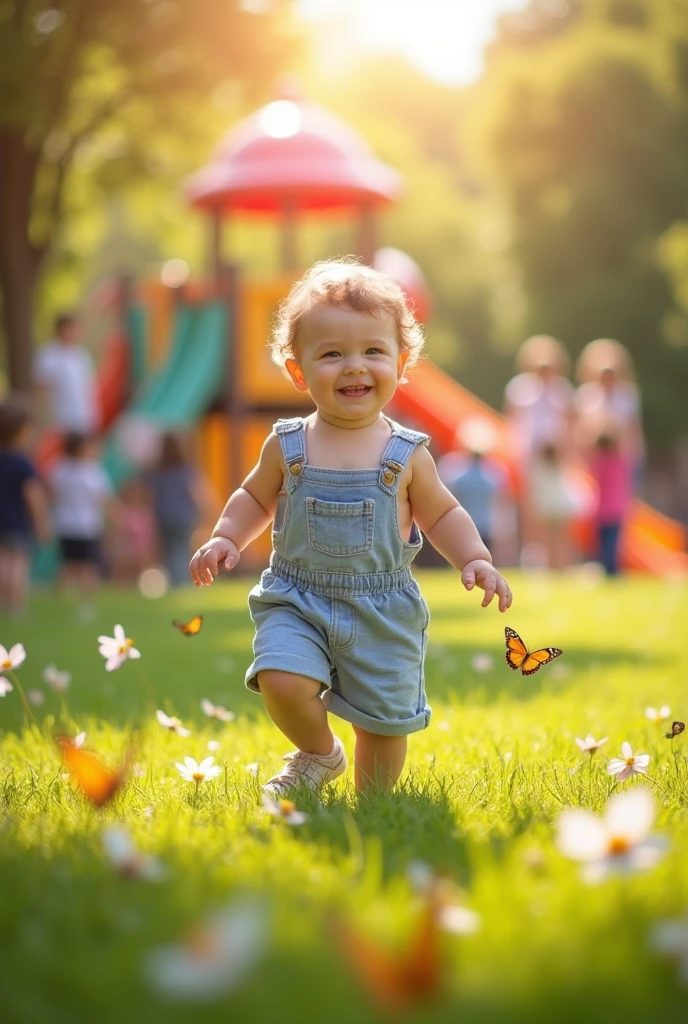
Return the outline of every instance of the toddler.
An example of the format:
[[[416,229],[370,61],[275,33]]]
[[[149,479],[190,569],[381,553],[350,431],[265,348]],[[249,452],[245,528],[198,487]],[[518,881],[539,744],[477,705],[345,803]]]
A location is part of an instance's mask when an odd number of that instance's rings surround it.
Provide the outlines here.
[[[34,539],[46,543],[50,538],[50,525],[47,498],[34,466],[27,454],[30,442],[30,418],[27,409],[18,401],[9,399],[0,403],[0,613],[5,612],[15,615],[24,611],[28,597],[30,557]]]
[[[347,763],[342,743],[330,730],[327,711],[352,724],[355,735],[355,783],[359,791],[375,786],[390,788],[402,773],[409,734],[427,727],[431,715],[423,688],[428,609],[409,567],[422,545],[421,531],[460,574],[465,589],[484,589],[483,608],[498,594],[500,611],[508,610],[512,596],[469,516],[439,480],[425,434],[404,428],[382,414],[406,371],[418,360],[424,339],[400,288],[392,279],[364,265],[337,261],[317,264],[292,289],[281,307],[272,340],[273,358],[284,367],[297,390],[310,395],[317,409],[310,416],[278,421],[264,443],[258,463],[228,501],[210,538],[193,556],[189,569],[196,586],[211,584],[220,567],[234,568],[242,550],[272,522],[273,551],[269,567],[249,595],[249,608],[255,625],[254,660],[246,675],[246,686],[261,694],[272,721],[298,749],[286,758],[286,766],[263,787],[270,795],[282,797],[298,782],[314,789],[344,773]]]

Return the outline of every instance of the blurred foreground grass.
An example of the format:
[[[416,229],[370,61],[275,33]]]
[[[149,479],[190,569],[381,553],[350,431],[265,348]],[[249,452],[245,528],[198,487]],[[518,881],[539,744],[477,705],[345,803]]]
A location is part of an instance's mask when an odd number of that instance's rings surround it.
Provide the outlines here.
[[[17,672],[25,690],[41,689],[46,703],[33,709],[41,728],[25,729],[16,691],[0,701],[0,1018],[9,1024],[222,1021],[253,1022],[321,1019],[329,1024],[365,1024],[381,1019],[333,941],[333,912],[340,913],[386,949],[404,948],[418,904],[407,878],[408,865],[419,858],[460,886],[464,903],[481,916],[481,929],[471,936],[443,936],[444,992],[433,1002],[410,1008],[404,1019],[432,1022],[662,1022],[685,1021],[687,993],[676,982],[676,971],[647,948],[652,923],[688,913],[688,734],[665,740],[666,723],[650,723],[644,707],[669,703],[675,719],[688,718],[684,654],[688,593],[684,584],[644,578],[608,582],[583,571],[552,579],[509,575],[516,601],[507,616],[481,609],[476,595],[465,595],[455,573],[418,573],[432,613],[426,683],[434,715],[429,729],[411,738],[407,772],[397,793],[356,799],[350,773],[321,796],[300,802],[310,819],[296,829],[263,813],[259,783],[275,771],[287,746],[242,684],[253,634],[245,603],[249,582],[238,579],[199,593],[191,588],[152,602],[131,592],[103,591],[91,616],[73,602],[38,592],[26,623],[0,622],[0,644],[24,643],[28,656]],[[614,784],[604,767],[625,741],[650,754],[649,783],[659,811],[655,830],[670,839],[667,855],[653,871],[589,886],[553,846],[554,821],[565,806],[602,810],[610,793],[639,783]],[[270,936],[262,959],[229,993],[201,1003],[165,998],[151,988],[145,971],[150,951],[189,932],[206,913],[252,893],[270,906]],[[87,731],[86,745],[114,764],[136,728],[136,770],[106,810],[92,810],[63,776],[60,755],[51,738],[60,729]],[[127,828],[140,849],[161,859],[167,874],[158,882],[121,878],[103,855],[102,827],[115,823]],[[508,670],[503,659],[503,624],[515,627],[531,646],[559,645],[565,656],[528,679]],[[121,622],[143,657],[108,675],[95,640]],[[201,761],[214,739],[222,776],[197,788],[182,780],[173,765],[187,753]],[[41,682],[42,670],[49,662],[73,673],[64,701]],[[154,708],[178,715],[193,733],[185,740],[159,727]],[[205,718],[198,703],[203,696],[237,713],[227,725]],[[199,636],[186,639],[169,624],[202,611],[206,620]],[[610,740],[591,760],[573,741],[589,732]],[[341,723],[337,729],[351,754],[350,729]],[[245,766],[257,762],[257,779]]]

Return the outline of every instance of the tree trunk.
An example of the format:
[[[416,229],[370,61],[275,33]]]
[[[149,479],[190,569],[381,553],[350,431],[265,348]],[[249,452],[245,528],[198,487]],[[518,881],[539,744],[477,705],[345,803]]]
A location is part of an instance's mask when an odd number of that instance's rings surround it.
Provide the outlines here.
[[[0,290],[2,294],[2,324],[6,348],[6,361],[10,387],[14,390],[29,391],[31,387],[33,352],[33,321],[35,292],[40,263],[39,252],[31,243],[29,236],[31,205],[39,154],[27,148],[22,133],[7,127],[0,127]]]

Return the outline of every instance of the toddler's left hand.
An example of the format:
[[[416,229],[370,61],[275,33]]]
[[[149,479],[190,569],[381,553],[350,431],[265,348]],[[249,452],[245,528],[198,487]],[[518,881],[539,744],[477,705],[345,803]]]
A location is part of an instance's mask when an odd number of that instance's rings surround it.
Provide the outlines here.
[[[476,559],[466,564],[462,570],[461,579],[465,588],[470,591],[476,585],[486,592],[482,602],[482,607],[488,607],[496,593],[499,598],[499,612],[505,612],[512,604],[512,595],[508,584],[491,563],[483,559]]]

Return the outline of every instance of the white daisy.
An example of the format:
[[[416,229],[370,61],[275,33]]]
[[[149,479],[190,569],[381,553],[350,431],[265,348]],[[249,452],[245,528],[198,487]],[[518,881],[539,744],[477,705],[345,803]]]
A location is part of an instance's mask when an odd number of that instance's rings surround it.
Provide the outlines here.
[[[4,697],[8,693],[12,691],[14,687],[6,678],[0,676],[0,697]]]
[[[65,691],[71,682],[71,673],[65,670],[63,671],[58,670],[54,665],[48,665],[43,671],[42,676],[43,680],[57,692],[61,693]]]
[[[135,846],[128,831],[120,827],[110,826],[103,830],[102,838],[106,853],[113,866],[119,873],[128,878],[141,878],[151,881],[157,881],[165,877],[166,872],[160,861],[155,858],[143,855]]]
[[[263,806],[266,812],[274,816],[282,819],[291,825],[299,825],[307,821],[308,815],[304,812],[297,810],[296,805],[291,801],[282,799],[272,800],[265,792],[262,796]]]
[[[234,713],[221,706],[214,705],[210,700],[203,698],[200,703],[203,711],[208,717],[214,717],[221,721],[226,722],[233,721],[236,717]]]
[[[630,745],[627,741],[622,744],[622,758],[612,758],[607,765],[607,770],[610,775],[616,775],[619,781],[624,781],[636,774],[646,774],[650,759],[650,755],[646,754],[642,754],[634,755]]]
[[[161,995],[171,999],[210,1000],[232,990],[259,960],[267,945],[269,920],[266,906],[255,901],[243,900],[235,903],[209,917],[179,943],[154,949],[148,955],[146,962],[146,975],[151,986]]]
[[[649,945],[651,949],[657,953],[674,961],[678,966],[678,981],[684,985],[688,986],[688,916],[681,919],[664,920],[655,924],[650,933]]]
[[[115,625],[114,630],[114,637],[102,636],[97,637],[100,644],[99,653],[106,658],[106,671],[112,671],[122,666],[127,659],[138,659],[142,656],[139,651],[133,647],[133,641],[127,637],[122,625]]]
[[[459,935],[472,934],[481,928],[481,918],[479,914],[463,906],[459,901],[460,894],[455,885],[449,880],[437,877],[430,866],[422,860],[414,860],[407,866],[407,876],[413,890],[425,898],[433,900],[436,911],[437,923],[444,930],[450,933]]]
[[[650,706],[645,709],[645,717],[650,721],[654,723],[660,723],[669,719],[671,715],[671,710],[670,706],[665,704],[658,709]]]
[[[221,743],[217,740],[210,740],[207,744],[207,749],[213,752],[217,752],[221,747]]]
[[[666,848],[666,844],[662,837],[650,837],[649,833],[655,817],[655,806],[649,790],[641,787],[629,792],[617,794],[610,799],[602,817],[584,810],[572,809],[564,811],[559,817],[556,844],[563,856],[584,863],[583,876],[586,881],[597,882],[612,872],[627,872],[651,868],[657,863]]]
[[[489,671],[493,667],[494,661],[493,657],[486,653],[478,653],[472,659],[471,664],[474,671],[481,673]]]
[[[0,672],[12,670],[22,664],[26,657],[25,647],[20,643],[17,643],[8,650],[4,646],[0,645]]]
[[[608,741],[608,736],[597,740],[590,733],[583,739],[576,737],[575,741],[582,752],[586,752],[592,754]]]
[[[28,690],[26,695],[29,702],[35,706],[42,705],[45,700],[45,696],[42,691],[36,689]]]
[[[157,708],[156,715],[158,720],[161,725],[169,730],[174,732],[181,737],[187,737],[191,735],[191,731],[184,727],[179,719],[174,716],[168,716],[161,710]]]
[[[180,774],[186,781],[198,783],[212,779],[220,775],[222,771],[221,767],[213,764],[214,760],[214,756],[207,756],[199,765],[194,758],[187,756],[184,759],[184,764],[176,763],[175,766]]]

